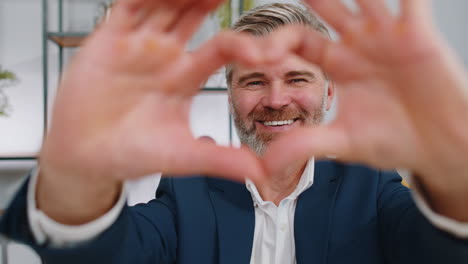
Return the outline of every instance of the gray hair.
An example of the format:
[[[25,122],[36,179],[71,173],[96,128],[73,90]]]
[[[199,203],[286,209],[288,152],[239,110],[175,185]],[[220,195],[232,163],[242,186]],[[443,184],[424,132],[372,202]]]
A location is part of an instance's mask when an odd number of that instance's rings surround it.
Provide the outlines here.
[[[232,26],[232,30],[236,32],[244,32],[256,36],[265,36],[283,26],[295,24],[304,25],[313,29],[321,33],[328,38],[331,38],[328,30],[324,24],[306,7],[302,5],[297,5],[281,3],[274,3],[259,6],[250,10],[242,15],[236,23]],[[229,87],[231,86],[232,76],[232,65],[226,65],[226,79]]]

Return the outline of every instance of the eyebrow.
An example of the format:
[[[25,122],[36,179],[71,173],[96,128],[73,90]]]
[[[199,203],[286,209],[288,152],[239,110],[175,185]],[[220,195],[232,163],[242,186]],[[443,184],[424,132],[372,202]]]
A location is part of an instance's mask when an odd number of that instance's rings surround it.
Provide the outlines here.
[[[303,76],[307,76],[314,79],[316,78],[316,75],[313,73],[309,71],[290,71],[285,74],[285,77],[291,78],[292,77]],[[241,76],[237,82],[237,83],[241,84],[250,79],[255,78],[265,78],[265,74],[260,72],[254,72],[252,73],[251,73]]]
[[[285,77],[292,77],[303,76],[307,76],[314,79],[316,78],[316,75],[313,73],[309,71],[291,71],[287,73],[286,72]]]
[[[247,74],[243,76],[240,77],[238,81],[238,83],[242,84],[243,83],[248,80],[254,78],[264,78],[265,76],[265,74],[260,72],[256,72],[248,74]]]

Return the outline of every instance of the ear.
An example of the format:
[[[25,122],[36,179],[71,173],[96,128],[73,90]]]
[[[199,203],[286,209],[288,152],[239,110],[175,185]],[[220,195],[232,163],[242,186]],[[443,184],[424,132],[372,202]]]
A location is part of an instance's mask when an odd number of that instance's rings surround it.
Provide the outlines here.
[[[326,110],[329,111],[333,103],[333,100],[335,96],[336,92],[335,87],[335,83],[331,80],[327,82],[327,86],[328,86],[326,90],[327,95],[326,106]]]

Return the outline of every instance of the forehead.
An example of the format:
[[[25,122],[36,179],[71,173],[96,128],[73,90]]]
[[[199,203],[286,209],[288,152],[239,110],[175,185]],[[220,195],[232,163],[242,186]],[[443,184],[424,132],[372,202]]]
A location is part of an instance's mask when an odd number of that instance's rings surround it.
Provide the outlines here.
[[[274,64],[252,67],[248,67],[241,65],[235,64],[232,68],[232,80],[235,81],[245,75],[250,74],[256,72],[264,74],[267,77],[284,77],[286,73],[293,71],[308,71],[314,74],[318,77],[322,77],[322,71],[318,66],[309,63],[302,59],[297,56],[290,56],[282,61]]]

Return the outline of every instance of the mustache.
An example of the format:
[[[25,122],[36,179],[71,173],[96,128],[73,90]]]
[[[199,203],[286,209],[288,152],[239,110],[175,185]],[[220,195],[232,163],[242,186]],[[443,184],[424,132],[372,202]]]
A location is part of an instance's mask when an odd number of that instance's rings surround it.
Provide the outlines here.
[[[264,122],[268,121],[291,120],[304,120],[309,117],[309,113],[302,109],[298,109],[287,107],[289,108],[276,109],[270,108],[266,108],[256,111],[251,112],[248,116],[250,120],[255,121],[260,121]]]

